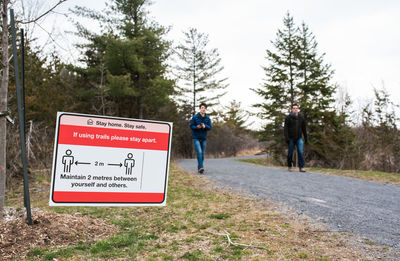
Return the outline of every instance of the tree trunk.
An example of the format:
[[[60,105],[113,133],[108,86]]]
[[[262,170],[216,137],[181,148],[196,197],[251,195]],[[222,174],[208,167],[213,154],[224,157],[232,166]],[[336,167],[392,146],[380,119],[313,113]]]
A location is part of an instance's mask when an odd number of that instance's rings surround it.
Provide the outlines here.
[[[0,91],[0,111],[3,112],[7,111],[7,97],[9,74],[9,65],[8,61],[9,57],[8,47],[8,8],[9,0],[1,0],[2,24],[2,73]],[[6,117],[0,115],[0,220],[3,216],[4,205],[5,201],[6,177]]]

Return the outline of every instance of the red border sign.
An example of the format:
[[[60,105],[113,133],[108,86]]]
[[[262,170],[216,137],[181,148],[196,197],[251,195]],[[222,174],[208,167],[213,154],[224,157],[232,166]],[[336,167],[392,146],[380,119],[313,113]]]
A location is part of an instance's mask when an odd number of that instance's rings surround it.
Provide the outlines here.
[[[82,206],[119,206],[150,205],[166,205],[166,200],[172,130],[172,123],[82,114],[58,112],[57,119],[53,163],[50,202],[51,206],[67,205]]]

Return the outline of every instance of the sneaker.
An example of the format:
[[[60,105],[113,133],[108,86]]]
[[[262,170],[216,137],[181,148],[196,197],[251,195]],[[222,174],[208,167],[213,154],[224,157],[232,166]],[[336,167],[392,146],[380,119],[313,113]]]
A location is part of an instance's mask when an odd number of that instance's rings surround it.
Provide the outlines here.
[[[204,168],[201,168],[197,171],[201,174],[205,173],[204,172]]]
[[[292,170],[292,168],[290,167],[288,167],[288,171],[291,172]]]
[[[299,172],[306,172],[303,168],[299,168]]]

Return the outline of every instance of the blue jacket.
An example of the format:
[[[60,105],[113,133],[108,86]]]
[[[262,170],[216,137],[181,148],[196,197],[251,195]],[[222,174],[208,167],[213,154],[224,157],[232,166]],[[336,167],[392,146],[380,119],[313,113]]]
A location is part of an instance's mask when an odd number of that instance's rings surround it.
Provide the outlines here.
[[[192,139],[206,140],[207,136],[207,131],[211,130],[211,121],[207,114],[203,118],[200,113],[198,113],[192,117],[190,124],[190,126],[192,130]],[[204,123],[205,127],[205,129],[201,128],[202,129],[197,128],[197,125],[201,125],[201,123]]]

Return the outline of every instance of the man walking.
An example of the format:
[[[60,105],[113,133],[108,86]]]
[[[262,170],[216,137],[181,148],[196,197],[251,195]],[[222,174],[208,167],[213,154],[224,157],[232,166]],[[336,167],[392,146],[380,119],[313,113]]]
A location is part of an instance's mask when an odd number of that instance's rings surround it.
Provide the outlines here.
[[[288,157],[287,155],[288,170],[291,171],[292,165],[292,161],[294,146],[296,146],[298,155],[298,163],[300,172],[305,172],[303,168],[304,166],[303,143],[302,135],[304,138],[305,143],[307,143],[307,139],[306,124],[304,119],[299,112],[299,108],[298,104],[293,104],[290,112],[288,116],[286,117],[284,125],[284,133],[285,139],[288,145]]]
[[[194,144],[197,156],[198,166],[198,173],[203,174],[204,170],[203,161],[204,163],[204,158],[206,147],[206,143],[207,133],[211,128],[211,121],[209,117],[206,113],[207,106],[205,103],[201,103],[199,107],[200,108],[200,112],[193,116],[190,123],[190,126],[192,130],[192,137]]]

